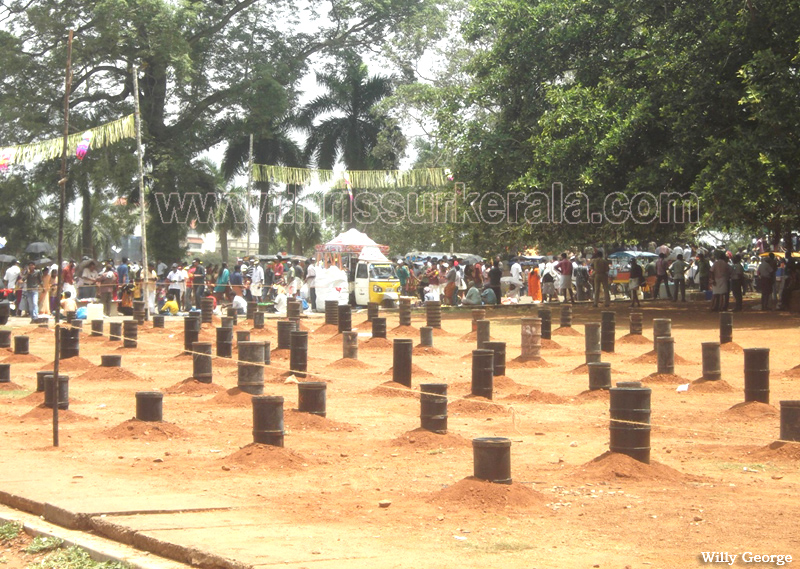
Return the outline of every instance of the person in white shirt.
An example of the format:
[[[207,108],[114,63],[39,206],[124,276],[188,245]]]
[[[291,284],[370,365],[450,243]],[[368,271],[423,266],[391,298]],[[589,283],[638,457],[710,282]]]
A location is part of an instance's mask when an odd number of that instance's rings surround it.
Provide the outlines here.
[[[238,314],[242,315],[246,314],[247,304],[244,298],[240,295],[235,295],[232,302],[232,307],[236,310]]]
[[[516,285],[517,293],[522,285],[522,269],[521,265],[518,260],[515,259],[512,265],[510,270],[511,276],[511,282]]]
[[[15,259],[5,272],[4,279],[7,288],[13,291],[14,290],[21,271],[17,261]]]
[[[276,313],[285,314],[287,309],[287,297],[285,289],[282,285],[278,285],[276,289],[276,293],[273,305]]]
[[[190,276],[187,270],[181,265],[179,265],[179,269],[181,272],[182,279],[179,282],[180,291],[184,306],[184,310],[189,311],[191,310],[191,299],[187,293],[187,283],[190,279]]]
[[[177,263],[173,263],[171,272],[166,276],[169,283],[168,288],[168,297],[175,300],[179,308],[181,305],[182,284],[185,284],[184,279],[184,273]]]
[[[308,259],[307,262],[305,281],[308,288],[309,296],[309,302],[312,311],[316,311],[316,291],[315,287],[316,275],[316,268],[313,259]]]
[[[250,292],[252,296],[252,300],[258,301],[261,297],[264,280],[264,273],[263,268],[260,264],[259,259],[254,259],[254,266],[251,275]]]

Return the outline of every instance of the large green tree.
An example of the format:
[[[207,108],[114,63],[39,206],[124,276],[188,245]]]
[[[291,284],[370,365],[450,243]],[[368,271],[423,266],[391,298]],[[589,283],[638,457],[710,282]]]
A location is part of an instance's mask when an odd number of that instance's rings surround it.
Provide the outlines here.
[[[194,157],[237,133],[231,131],[241,117],[265,122],[283,114],[292,103],[294,82],[304,73],[311,55],[337,49],[372,45],[392,35],[392,26],[417,12],[426,0],[373,0],[336,2],[331,8],[319,1],[302,6],[253,0],[210,2],[155,0],[101,0],[94,2],[63,2],[59,0],[9,0],[0,5],[0,20],[6,24],[0,35],[5,62],[0,70],[0,104],[4,135],[10,143],[58,136],[61,130],[61,107],[67,31],[74,28],[75,36],[71,108],[75,121],[90,116],[99,123],[132,112],[133,74],[138,72],[152,213],[154,193],[186,192]],[[151,214],[148,229],[156,258],[178,258],[182,252],[179,244],[186,227],[164,222]],[[132,203],[138,199],[134,175],[130,175]]]

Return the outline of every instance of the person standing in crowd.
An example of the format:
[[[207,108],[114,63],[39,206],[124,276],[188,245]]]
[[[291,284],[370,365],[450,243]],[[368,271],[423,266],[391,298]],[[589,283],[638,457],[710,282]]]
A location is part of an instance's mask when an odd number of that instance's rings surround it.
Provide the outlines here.
[[[544,265],[542,272],[541,285],[542,283],[542,296],[544,302],[558,301],[555,281],[557,277],[557,274],[554,269],[554,265],[547,256],[543,258]]]
[[[227,263],[222,263],[221,268],[214,287],[213,293],[218,303],[222,302],[224,300],[230,280],[230,272]]]
[[[400,293],[402,295],[406,294],[406,289],[407,285],[410,275],[409,271],[404,261],[401,258],[398,262],[397,276],[401,286]]]
[[[680,289],[682,297],[682,302],[686,302],[686,289],[685,276],[689,266],[683,259],[683,254],[678,254],[676,259],[670,266],[669,271],[674,283],[674,290],[673,301],[678,302],[678,294]]]
[[[205,277],[206,273],[201,261],[197,257],[193,261],[193,268],[192,283],[194,303],[196,308],[200,309],[201,300],[205,295]]]
[[[661,252],[658,259],[655,264],[656,272],[656,280],[653,292],[653,300],[658,300],[660,295],[660,288],[662,281],[667,289],[668,297],[670,296],[669,293],[668,277],[667,272],[669,265],[664,252]]]
[[[597,307],[599,302],[601,287],[604,289],[605,307],[610,306],[609,278],[608,278],[610,266],[609,261],[605,259],[602,250],[597,250],[592,259],[591,264],[594,292],[594,297],[593,306]]]
[[[456,267],[452,265],[446,273],[446,283],[444,291],[444,297],[445,303],[455,306],[459,303],[457,301],[458,297],[458,287],[457,283],[458,279],[458,271]]]
[[[429,287],[429,279],[428,266],[424,265],[420,269],[418,281],[417,293],[421,301],[424,301],[425,289]],[[430,265],[430,263],[427,264]]]
[[[123,257],[120,264],[116,270],[117,274],[118,282],[117,284],[121,287],[128,284],[131,281],[129,273],[128,259],[127,257]]]
[[[631,299],[631,307],[636,306],[641,306],[640,300],[638,294],[643,278],[643,270],[637,261],[636,257],[632,257],[630,263],[629,288]]]
[[[96,294],[96,282],[98,275],[96,261],[90,261],[83,269],[80,276],[78,284],[79,292],[79,298],[95,298]]]
[[[696,263],[697,267],[697,276],[700,292],[704,292],[709,289],[709,284],[710,262],[702,252],[697,255]]]
[[[542,296],[541,279],[539,273],[539,269],[537,265],[533,265],[531,268],[528,279],[528,292],[533,303],[540,303],[542,300]]]
[[[104,267],[98,278],[98,290],[101,304],[103,305],[103,311],[106,316],[111,316],[111,307],[114,291],[118,285],[118,276],[114,273],[113,264],[110,260],[106,262]]]
[[[269,260],[264,270],[264,287],[262,291],[262,296],[261,300],[265,302],[271,300],[273,293],[273,289],[275,281],[274,268],[274,261]]]
[[[740,254],[736,254],[733,259],[733,263],[731,267],[730,279],[731,289],[735,302],[734,312],[741,312],[743,305],[743,292],[745,276],[744,269],[742,265],[742,258]]]
[[[70,260],[63,263],[62,278],[63,283],[62,286],[62,293],[66,291],[70,292],[73,302],[76,296],[75,281],[75,270],[76,266],[74,260]]]
[[[520,292],[523,283],[522,274],[522,268],[519,262],[518,258],[514,258],[510,269],[511,279],[511,283],[515,285],[518,292]]]
[[[235,294],[243,295],[244,277],[243,277],[241,264],[237,262],[234,268],[233,272],[230,277],[230,289],[228,293],[228,297],[232,299]]]
[[[263,288],[265,277],[264,271],[259,259],[257,258],[252,260],[253,268],[250,278],[251,283],[250,286],[250,301],[259,301],[263,293]]]
[[[4,275],[4,280],[6,284],[6,288],[12,291],[15,291],[17,287],[17,281],[19,280],[21,272],[22,272],[17,261],[18,260],[13,260],[10,265],[7,269]],[[19,300],[15,299],[15,304],[19,307]]]
[[[493,292],[495,299],[495,304],[499,304],[502,296],[501,293],[501,282],[503,270],[500,268],[499,260],[495,260],[492,267],[489,271],[489,287]]]
[[[315,286],[316,280],[316,267],[313,259],[309,258],[306,262],[306,271],[305,282],[308,289],[309,299],[309,303],[312,311],[316,311],[316,290]]]
[[[728,310],[729,279],[731,270],[724,252],[718,251],[716,255],[716,259],[709,272],[711,289],[713,294],[712,299],[711,311],[718,312]]]
[[[785,275],[785,263],[783,259],[776,259],[772,298],[773,298],[773,306],[775,306],[776,310],[781,310],[782,306],[780,301],[784,285]]]
[[[560,261],[555,265],[555,269],[560,275],[560,285],[562,293],[564,297],[564,302],[567,303],[567,293],[569,293],[570,302],[574,304],[575,300],[572,288],[572,277],[573,269],[572,262],[567,257],[567,253],[562,253]]]
[[[167,277],[169,283],[168,288],[168,295],[170,300],[175,300],[179,308],[181,305],[181,283],[183,280],[183,272],[177,263],[173,263],[172,268]]]
[[[772,293],[774,277],[774,270],[773,266],[769,261],[769,257],[762,257],[759,265],[757,271],[759,290],[761,294],[761,307],[762,311],[768,311],[770,307],[770,298]]]
[[[584,259],[580,257],[573,266],[573,279],[574,279],[577,291],[578,300],[586,300],[592,298],[592,290],[589,277],[589,272]]]

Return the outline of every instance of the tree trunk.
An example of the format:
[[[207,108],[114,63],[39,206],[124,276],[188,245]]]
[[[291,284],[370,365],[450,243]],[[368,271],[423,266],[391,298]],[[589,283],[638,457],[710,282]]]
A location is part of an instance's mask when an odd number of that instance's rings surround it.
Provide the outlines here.
[[[94,245],[92,237],[92,218],[91,195],[91,190],[88,184],[80,187],[80,194],[82,199],[81,222],[81,246],[82,254],[87,256],[92,259],[95,259],[94,250]]]
[[[229,259],[228,240],[228,230],[224,227],[220,229],[219,234],[222,261],[227,264]]]

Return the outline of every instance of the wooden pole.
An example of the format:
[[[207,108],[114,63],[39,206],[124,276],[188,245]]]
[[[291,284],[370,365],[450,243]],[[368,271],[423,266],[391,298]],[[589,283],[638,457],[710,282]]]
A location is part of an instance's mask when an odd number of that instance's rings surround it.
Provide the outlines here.
[[[254,156],[253,158],[254,148],[254,139],[253,134],[250,134],[249,139],[248,171],[247,190],[246,221],[247,240],[246,243],[246,256],[250,257],[251,239],[251,217],[250,204],[252,191],[253,173],[252,175]]]
[[[56,293],[58,301],[56,305],[55,322],[55,347],[52,388],[53,414],[53,447],[59,447],[59,389],[58,381],[60,362],[60,336],[61,316],[60,303],[63,287],[63,239],[66,202],[65,193],[65,187],[67,180],[67,153],[69,130],[69,104],[72,80],[71,58],[72,54],[73,30],[70,30],[68,36],[64,105],[64,125],[61,166],[59,184],[59,215],[57,253],[57,264],[58,276]]]
[[[141,230],[142,264],[143,280],[142,294],[145,304],[145,310],[148,310],[147,302],[150,284],[150,273],[148,263],[146,233],[146,222],[145,207],[146,201],[143,160],[143,151],[141,133],[141,119],[138,82],[138,69],[134,69],[133,79],[135,121],[139,182],[140,220]]]

